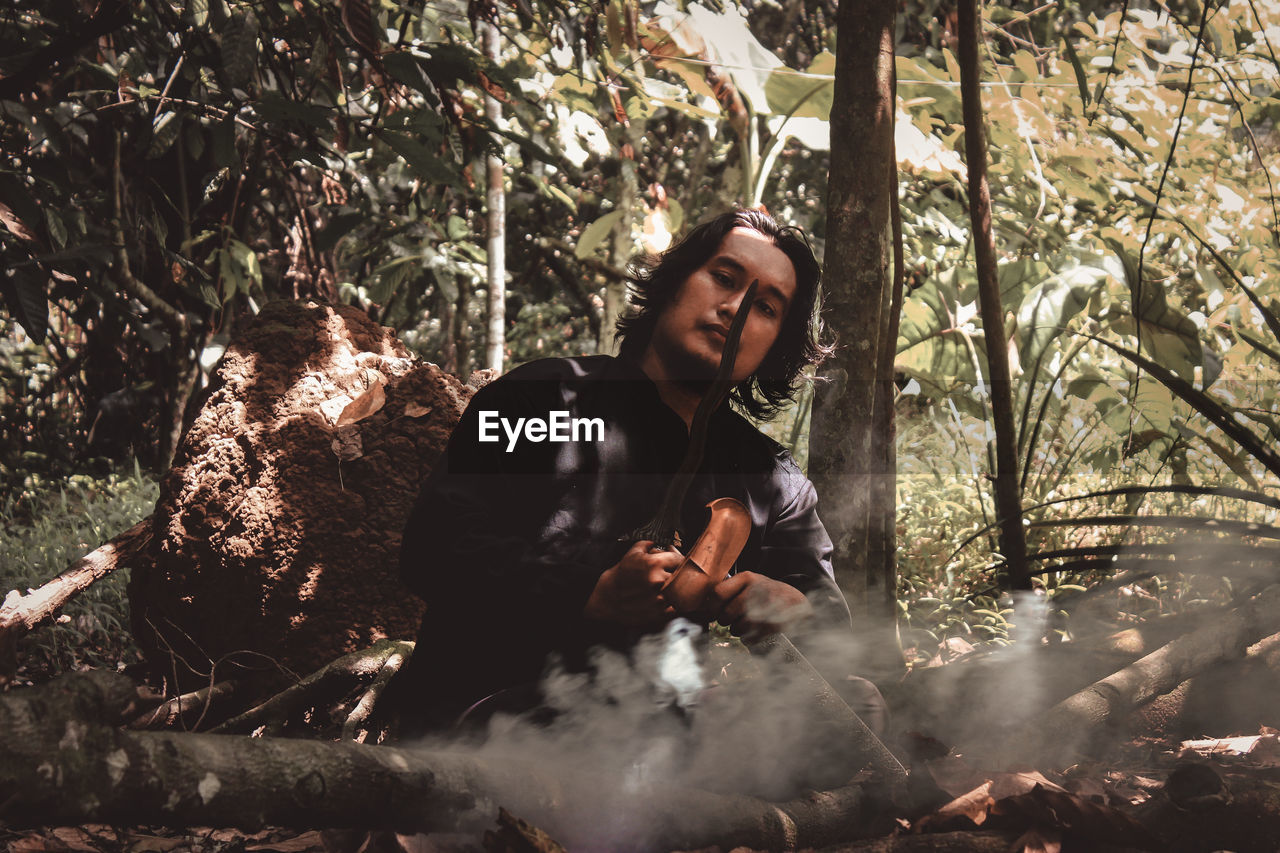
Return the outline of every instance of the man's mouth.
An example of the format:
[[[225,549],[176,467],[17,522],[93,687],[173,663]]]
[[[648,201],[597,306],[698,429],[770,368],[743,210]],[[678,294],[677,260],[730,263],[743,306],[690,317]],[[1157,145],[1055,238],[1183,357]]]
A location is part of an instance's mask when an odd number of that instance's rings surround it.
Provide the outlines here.
[[[716,334],[723,339],[727,339],[729,332],[729,327],[716,324],[707,324],[703,327]]]

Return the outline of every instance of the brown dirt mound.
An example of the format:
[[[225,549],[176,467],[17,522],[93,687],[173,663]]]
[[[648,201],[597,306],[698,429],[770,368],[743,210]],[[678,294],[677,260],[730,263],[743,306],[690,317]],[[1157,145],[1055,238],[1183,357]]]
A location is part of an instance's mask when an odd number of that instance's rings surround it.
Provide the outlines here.
[[[424,607],[397,579],[401,532],[418,490],[474,390],[431,364],[414,360],[392,334],[352,307],[280,302],[267,305],[242,337],[229,347],[207,390],[207,399],[183,439],[173,467],[162,482],[155,523],[154,565],[135,570],[130,585],[134,633],[154,670],[179,681],[168,689],[181,692],[207,684],[215,664],[218,678],[234,677],[238,668],[304,673],[386,636],[412,638]]]

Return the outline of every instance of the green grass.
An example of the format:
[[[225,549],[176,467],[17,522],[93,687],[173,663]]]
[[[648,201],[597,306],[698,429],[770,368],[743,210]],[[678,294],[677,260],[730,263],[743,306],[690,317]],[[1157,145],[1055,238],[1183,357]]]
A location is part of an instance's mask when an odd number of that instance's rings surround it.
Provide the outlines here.
[[[135,465],[131,469],[97,478],[79,474],[55,481],[28,474],[23,489],[0,502],[0,596],[16,589],[23,594],[60,574],[68,565],[153,512],[158,484]],[[60,672],[96,667],[118,668],[140,659],[129,629],[127,590],[128,570],[124,567],[103,578],[71,600],[54,623],[37,629],[19,643],[19,680],[39,680]]]

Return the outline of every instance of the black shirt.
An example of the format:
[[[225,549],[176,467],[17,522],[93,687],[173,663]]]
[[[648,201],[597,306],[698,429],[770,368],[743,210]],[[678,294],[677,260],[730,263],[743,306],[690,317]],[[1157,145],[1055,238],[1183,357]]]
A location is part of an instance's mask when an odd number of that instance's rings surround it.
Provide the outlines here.
[[[606,356],[540,360],[514,370],[477,392],[421,491],[405,531],[401,560],[403,580],[428,603],[411,669],[405,675],[428,717],[441,723],[493,692],[538,679],[549,654],[559,652],[572,665],[590,645],[623,643],[627,632],[585,619],[581,613],[601,573],[616,563],[632,544],[627,535],[651,519],[685,453],[689,435],[684,421],[661,401],[656,387],[634,363]],[[815,607],[814,626],[849,631],[849,611],[833,579],[830,563],[831,543],[816,513],[816,491],[784,448],[758,431],[726,404],[712,416],[703,462],[685,498],[679,530],[687,549],[707,524],[706,503],[718,497],[735,497],[748,508],[754,526],[734,569],[756,571],[800,589]],[[521,429],[513,439],[519,418],[547,421],[546,431]]]

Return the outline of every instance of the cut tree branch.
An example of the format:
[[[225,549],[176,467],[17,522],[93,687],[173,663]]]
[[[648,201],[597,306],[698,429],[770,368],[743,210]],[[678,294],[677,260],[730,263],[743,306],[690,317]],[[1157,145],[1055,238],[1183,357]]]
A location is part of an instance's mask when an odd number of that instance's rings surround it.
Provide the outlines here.
[[[21,637],[56,614],[70,599],[104,576],[135,557],[144,550],[151,540],[152,520],[150,516],[70,565],[64,572],[40,587],[23,595],[15,591],[9,593],[0,609],[0,685],[6,684],[16,670],[16,644]]]
[[[1119,671],[1090,685],[1031,721],[1007,742],[1010,757],[1036,755],[1047,761],[1058,762],[1073,760],[1077,751],[1104,726],[1121,718],[1137,707],[1173,689],[1183,682],[1212,665],[1235,655],[1263,638],[1280,631],[1280,583],[1268,587],[1243,606],[1199,629],[1184,635]],[[1064,733],[1074,733],[1076,738],[1060,737]]]
[[[344,693],[354,684],[374,679],[390,666],[393,674],[395,669],[412,654],[414,642],[383,639],[369,648],[350,653],[335,660],[261,704],[211,729],[212,733],[246,733],[260,726],[266,725],[269,734],[281,729],[290,716],[304,709],[319,697],[330,697]],[[392,663],[392,658],[398,658],[400,662]]]

